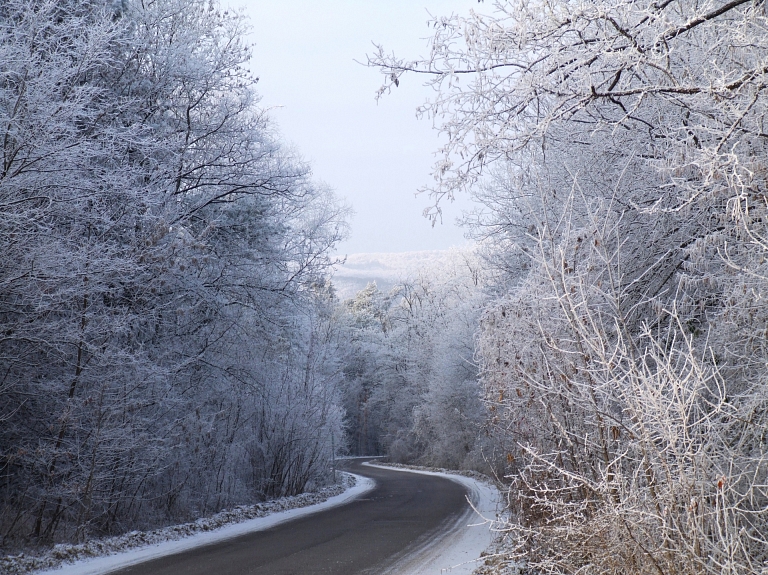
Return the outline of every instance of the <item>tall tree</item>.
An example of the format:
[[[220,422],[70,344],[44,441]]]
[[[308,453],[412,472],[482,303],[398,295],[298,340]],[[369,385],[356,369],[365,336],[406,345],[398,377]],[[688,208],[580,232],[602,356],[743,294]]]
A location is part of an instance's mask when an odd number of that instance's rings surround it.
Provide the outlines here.
[[[765,134],[766,16],[764,3],[747,1],[601,2],[522,2],[495,2],[495,14],[435,19],[430,57],[410,63],[380,51],[370,59],[385,74],[384,94],[414,73],[425,76],[438,93],[421,111],[437,119],[448,140],[435,170],[436,186],[431,190],[436,203],[461,191],[476,190],[488,213],[475,218],[477,233],[493,244],[491,261],[499,267],[499,300],[486,311],[480,342],[484,386],[501,447],[506,448],[515,505],[508,551],[541,572],[570,573],[585,569],[597,573],[752,573],[766,560],[766,494],[764,352],[758,329],[764,315]],[[496,182],[481,181],[494,165]]]
[[[303,332],[320,314],[312,286],[324,282],[331,248],[345,232],[345,210],[327,189],[311,181],[309,166],[281,147],[255,93],[255,79],[246,69],[249,53],[243,39],[245,21],[209,2],[165,0],[144,3],[60,2],[12,0],[0,11],[0,117],[3,128],[3,171],[0,179],[1,239],[4,256],[0,285],[3,428],[0,432],[1,515],[3,546],[31,538],[46,542],[160,523],[238,502],[302,490],[309,482],[327,478],[330,437],[342,434],[333,378],[319,375],[332,370],[332,357],[306,341]],[[275,487],[273,476],[284,472],[279,463],[265,465],[265,454],[253,446],[253,434],[276,410],[296,419],[319,410],[313,435],[275,438],[291,463],[313,453],[300,467],[301,477]],[[292,403],[276,391],[289,385]]]

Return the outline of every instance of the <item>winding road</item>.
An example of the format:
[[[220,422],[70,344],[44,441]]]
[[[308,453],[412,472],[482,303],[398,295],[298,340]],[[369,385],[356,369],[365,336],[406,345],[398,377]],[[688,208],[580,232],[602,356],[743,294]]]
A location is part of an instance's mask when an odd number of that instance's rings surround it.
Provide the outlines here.
[[[360,459],[346,462],[348,471],[375,479],[376,487],[361,497],[345,505],[303,517],[257,532],[134,565],[111,573],[122,575],[335,575],[380,574],[397,571],[413,556],[456,527],[461,521],[468,522],[471,512],[466,499],[467,491],[463,486],[443,477],[401,472],[363,465]]]

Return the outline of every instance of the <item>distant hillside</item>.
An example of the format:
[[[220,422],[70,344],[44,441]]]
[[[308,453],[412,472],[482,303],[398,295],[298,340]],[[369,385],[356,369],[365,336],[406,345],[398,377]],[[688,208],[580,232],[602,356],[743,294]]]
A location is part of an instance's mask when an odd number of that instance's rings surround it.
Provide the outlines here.
[[[447,262],[451,255],[451,250],[429,250],[397,253],[361,253],[348,255],[346,263],[337,267],[333,278],[333,282],[341,299],[349,298],[362,289],[371,281],[375,281],[380,290],[387,291],[393,287],[397,282],[411,275],[415,275],[419,270],[441,262]]]

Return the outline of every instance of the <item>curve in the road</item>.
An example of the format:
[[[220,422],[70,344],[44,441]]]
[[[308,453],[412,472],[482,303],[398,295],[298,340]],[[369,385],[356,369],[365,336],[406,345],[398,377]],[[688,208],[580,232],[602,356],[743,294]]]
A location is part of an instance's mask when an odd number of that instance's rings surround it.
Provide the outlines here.
[[[377,486],[361,498],[343,506],[300,518],[268,529],[128,567],[111,573],[122,575],[351,575],[381,573],[435,537],[454,526],[467,509],[466,490],[463,486],[443,477],[406,473],[379,468],[362,466],[360,460],[349,463],[349,471],[374,479]]]

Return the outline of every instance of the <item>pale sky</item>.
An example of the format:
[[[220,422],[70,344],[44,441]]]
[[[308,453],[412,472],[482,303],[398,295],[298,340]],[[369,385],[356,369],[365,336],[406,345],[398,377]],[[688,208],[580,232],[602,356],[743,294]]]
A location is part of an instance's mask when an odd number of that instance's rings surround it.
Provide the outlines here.
[[[436,16],[478,10],[478,0],[230,0],[232,6],[244,6],[251,21],[255,46],[251,70],[260,77],[259,88],[262,106],[269,108],[285,140],[311,162],[315,177],[333,187],[355,210],[350,239],[339,246],[338,253],[393,252],[440,249],[466,244],[463,230],[454,224],[456,216],[472,205],[466,197],[444,206],[443,224],[432,228],[421,212],[431,201],[425,194],[414,198],[415,191],[431,182],[430,171],[440,142],[430,120],[416,120],[416,107],[432,93],[418,77],[406,77],[397,90],[377,103],[373,97],[382,80],[378,71],[360,65],[373,50],[372,41],[383,44],[387,50],[411,59],[427,53],[429,12]]]

